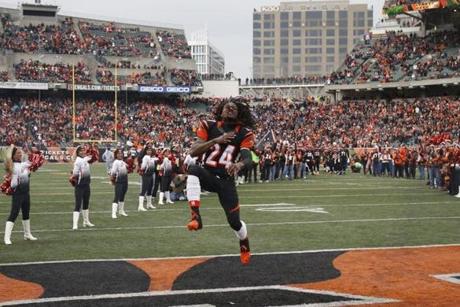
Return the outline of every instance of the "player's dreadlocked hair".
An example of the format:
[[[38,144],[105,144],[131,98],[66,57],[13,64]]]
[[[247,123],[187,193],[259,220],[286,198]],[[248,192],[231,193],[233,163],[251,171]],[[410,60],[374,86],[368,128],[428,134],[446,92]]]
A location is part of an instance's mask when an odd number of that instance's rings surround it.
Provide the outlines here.
[[[238,124],[239,124],[245,127],[254,128],[255,126],[255,122],[252,116],[251,111],[249,106],[246,102],[238,100],[224,100],[223,102],[219,104],[215,110],[215,117],[217,121],[222,120],[222,112],[224,107],[226,103],[232,102],[236,104],[238,112],[237,120]]]

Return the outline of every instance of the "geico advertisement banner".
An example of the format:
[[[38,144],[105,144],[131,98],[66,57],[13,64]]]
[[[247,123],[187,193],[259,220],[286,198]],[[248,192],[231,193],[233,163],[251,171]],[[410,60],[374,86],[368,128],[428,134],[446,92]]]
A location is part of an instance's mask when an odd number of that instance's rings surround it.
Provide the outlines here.
[[[162,93],[191,93],[191,87],[172,87],[152,86],[139,86],[139,92],[143,92]]]

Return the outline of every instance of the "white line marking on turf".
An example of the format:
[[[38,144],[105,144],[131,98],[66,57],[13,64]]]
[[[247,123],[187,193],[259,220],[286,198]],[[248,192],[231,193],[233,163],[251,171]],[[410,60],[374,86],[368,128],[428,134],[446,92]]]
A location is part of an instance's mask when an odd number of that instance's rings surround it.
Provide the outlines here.
[[[280,208],[266,207],[254,209],[257,211],[272,212],[282,212],[280,213],[289,212],[303,212],[318,213],[327,214],[329,213],[322,208],[314,208],[309,206],[305,207],[297,206],[294,205],[290,207],[282,207]]]
[[[435,275],[431,275],[431,276],[440,280],[441,280],[456,284],[460,284],[460,273],[454,273],[452,274]]]
[[[403,218],[366,219],[359,219],[337,220],[309,221],[287,222],[250,223],[247,223],[248,226],[279,226],[296,225],[319,224],[329,224],[352,223],[386,222],[401,221],[437,220],[447,220],[460,219],[460,216],[450,216],[446,217],[425,217]],[[96,228],[98,227],[80,229],[80,231],[87,231],[91,232],[100,231],[121,231],[142,230],[165,229],[185,229],[185,225],[167,225],[163,226],[150,226],[128,227],[116,227]],[[44,233],[67,232],[75,232],[75,230],[70,229],[42,229],[34,230],[34,233]],[[228,224],[209,224],[204,226],[208,228],[213,228],[228,227]],[[18,230],[13,233],[22,233],[22,231]],[[1,235],[5,232],[0,232]]]
[[[396,207],[418,205],[428,205],[435,204],[433,205],[449,204],[456,205],[459,203],[456,201],[448,201],[446,202],[422,202],[400,203],[379,203],[373,204],[369,203],[363,204],[317,204],[318,206],[325,207],[387,207],[385,206]],[[167,207],[160,207],[154,210],[149,210],[149,212],[158,212],[156,213],[175,211],[187,211],[189,206],[184,202],[182,208],[172,208],[168,204]],[[43,215],[64,215],[71,214],[71,210],[67,211],[60,211],[34,212],[29,213],[34,216]],[[284,203],[277,204],[245,204],[239,206],[241,207],[247,207],[290,206],[296,204]],[[34,204],[53,203],[74,203],[74,201],[33,201]],[[221,206],[211,207],[202,206],[199,210],[203,211],[222,210]],[[106,211],[91,211],[91,214],[106,214],[112,211],[108,210]],[[125,210],[128,213],[143,214],[145,213],[138,213],[138,211],[133,209],[132,211]],[[10,214],[9,210],[4,212],[0,212],[0,216],[4,215],[8,215]],[[295,206],[305,206],[309,207],[313,205],[309,204],[299,204]],[[176,204],[181,205],[181,202]],[[106,205],[109,207],[110,203]]]
[[[351,197],[355,198],[360,197],[375,197],[379,196],[392,197],[411,196],[428,195],[437,195],[430,191],[411,193],[403,192],[399,193],[389,192],[387,193],[371,193],[361,194],[363,193],[355,194],[340,194],[318,195],[283,195],[282,198],[336,198]],[[73,194],[69,193],[32,193],[32,197],[41,196],[69,196]],[[275,196],[247,196],[245,195],[241,198],[248,199],[258,199],[271,198]],[[99,192],[95,192],[91,191],[91,196],[96,195],[113,195],[114,191]],[[206,198],[216,198],[218,197],[214,192]],[[374,190],[378,190],[377,186]]]
[[[2,306],[12,306],[22,304],[34,304],[60,302],[79,301],[91,301],[111,299],[133,298],[182,295],[193,294],[206,294],[213,293],[254,291],[269,290],[278,290],[289,291],[308,294],[320,294],[332,296],[338,296],[355,300],[338,301],[331,303],[319,303],[305,304],[301,306],[333,306],[354,305],[369,304],[386,303],[399,302],[398,300],[382,298],[363,296],[337,292],[305,289],[286,286],[272,285],[274,286],[235,287],[231,288],[199,289],[189,290],[175,290],[129,293],[121,293],[111,294],[93,295],[73,296],[35,299],[4,302]],[[296,305],[285,305],[288,306],[298,306]]]
[[[278,189],[274,188],[258,189],[239,189],[239,192],[243,193],[248,192],[272,192],[295,191],[320,191],[343,190],[347,191],[364,190],[426,190],[426,187],[410,186],[412,187],[390,186],[385,186],[381,187],[379,186],[373,185],[366,187],[342,187],[330,188],[332,187],[324,188],[312,188],[308,187],[298,188],[284,188]],[[106,190],[112,185],[110,181],[101,181],[105,186],[91,186],[91,190],[101,191]],[[49,186],[41,186],[39,187],[31,187],[31,192],[37,191],[42,192],[50,189]],[[60,186],[51,188],[54,190],[74,190],[70,185],[68,187],[64,187]],[[142,184],[139,182],[134,182],[130,181],[128,185],[135,185],[139,186]]]
[[[5,266],[37,265],[48,264],[76,263],[85,262],[105,262],[128,261],[152,261],[171,260],[194,259],[225,257],[239,257],[241,254],[221,254],[215,255],[184,256],[164,257],[136,258],[120,258],[116,259],[112,258],[106,259],[82,259],[60,260],[39,261],[33,262],[2,263],[0,263],[0,267]],[[309,250],[287,251],[278,251],[268,252],[252,253],[253,256],[276,255],[305,254],[335,252],[364,251],[372,251],[410,249],[433,248],[456,247],[460,248],[460,241],[459,243],[447,244],[416,245],[408,246],[391,246],[369,247],[353,247],[347,248],[325,249]]]

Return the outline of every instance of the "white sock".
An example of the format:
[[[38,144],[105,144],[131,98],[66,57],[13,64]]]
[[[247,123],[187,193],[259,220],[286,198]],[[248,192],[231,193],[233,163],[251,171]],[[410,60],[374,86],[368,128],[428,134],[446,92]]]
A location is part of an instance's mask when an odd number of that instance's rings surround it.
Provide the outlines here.
[[[239,231],[235,231],[236,236],[238,237],[240,241],[246,239],[247,237],[247,228],[245,223],[241,219],[241,223],[242,225]]]
[[[187,178],[186,188],[187,198],[190,201],[200,201],[201,185],[198,177],[193,175],[188,175]]]

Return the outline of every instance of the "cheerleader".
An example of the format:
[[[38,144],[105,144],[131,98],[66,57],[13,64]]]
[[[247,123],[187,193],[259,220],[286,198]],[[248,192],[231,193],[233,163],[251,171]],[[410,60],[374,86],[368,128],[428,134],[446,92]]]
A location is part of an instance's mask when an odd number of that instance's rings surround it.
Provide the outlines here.
[[[29,161],[22,162],[23,153],[21,149],[16,147],[12,147],[12,151],[9,159],[7,159],[6,166],[7,175],[6,178],[6,183],[2,184],[2,191],[6,192],[8,195],[12,195],[12,207],[5,227],[4,242],[7,245],[12,245],[11,236],[14,224],[19,214],[19,211],[22,211],[22,221],[24,233],[24,239],[34,241],[38,239],[31,234],[29,214],[30,212],[30,195],[29,191],[30,183],[30,172],[35,170],[43,164],[44,160],[42,156],[38,153],[31,153],[29,156]],[[9,186],[4,191],[3,187],[5,186]]]
[[[142,180],[141,192],[139,196],[139,202],[138,211],[147,211],[143,205],[145,197],[147,200],[147,208],[152,209],[156,209],[152,204],[152,195],[153,181],[154,177],[153,176],[155,168],[155,159],[152,155],[153,151],[151,147],[146,147],[142,155],[143,155],[141,166],[139,172],[141,176]]]
[[[77,230],[80,213],[80,209],[82,211],[83,219],[83,227],[94,227],[95,225],[90,222],[89,217],[90,181],[91,183],[90,164],[91,163],[97,160],[97,155],[93,150],[89,155],[82,146],[78,146],[76,150],[76,159],[74,163],[74,167],[72,172],[71,183],[75,188],[75,206],[73,214],[73,230]]]
[[[115,219],[117,218],[117,210],[120,216],[128,216],[124,210],[124,201],[125,197],[128,187],[128,164],[123,161],[123,153],[119,148],[114,152],[115,160],[110,171],[111,180],[115,187],[115,193],[114,200],[112,206],[112,218]]]
[[[161,165],[160,166],[161,180],[160,185],[160,191],[158,203],[159,205],[163,205],[163,198],[166,197],[166,203],[173,204],[173,203],[170,198],[170,192],[169,190],[172,179],[172,174],[173,170],[172,165],[173,159],[174,158],[169,156],[170,152],[168,148],[163,151],[163,161]]]

